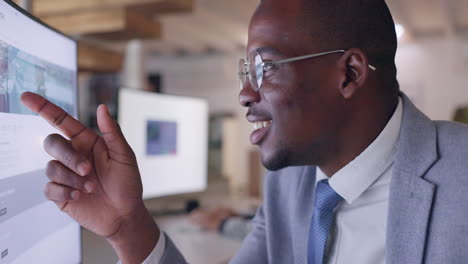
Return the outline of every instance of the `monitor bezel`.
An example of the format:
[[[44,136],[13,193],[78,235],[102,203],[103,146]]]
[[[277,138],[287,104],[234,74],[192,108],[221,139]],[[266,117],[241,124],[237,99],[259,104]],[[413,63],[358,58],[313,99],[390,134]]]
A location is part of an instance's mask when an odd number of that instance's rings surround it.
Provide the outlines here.
[[[79,111],[78,107],[79,105],[78,90],[78,74],[79,70],[78,65],[78,41],[74,38],[52,27],[22,8],[14,2],[10,0],[2,0],[9,5],[17,11],[24,15],[35,22],[44,27],[70,40],[75,44],[76,64],[76,70],[77,68],[75,79],[75,95],[76,101],[74,117],[78,119],[79,115]],[[83,263],[83,237],[82,239],[83,234],[80,226],[80,234],[79,239],[80,249],[80,263]]]

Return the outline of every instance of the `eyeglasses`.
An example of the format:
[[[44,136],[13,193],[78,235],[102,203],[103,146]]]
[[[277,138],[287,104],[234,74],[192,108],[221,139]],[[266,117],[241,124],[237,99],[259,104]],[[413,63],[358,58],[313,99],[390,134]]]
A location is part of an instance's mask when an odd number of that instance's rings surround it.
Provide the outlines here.
[[[270,61],[264,62],[259,52],[255,51],[250,54],[248,60],[240,59],[239,64],[239,69],[240,89],[242,90],[248,78],[254,91],[259,91],[262,86],[264,74],[273,68],[275,64],[279,64],[292,62],[307,59],[313,58],[336,53],[345,53],[345,50],[335,50],[331,51],[313,54],[301,56],[285,59],[274,61]],[[369,64],[369,68],[374,71],[377,69],[373,66]]]

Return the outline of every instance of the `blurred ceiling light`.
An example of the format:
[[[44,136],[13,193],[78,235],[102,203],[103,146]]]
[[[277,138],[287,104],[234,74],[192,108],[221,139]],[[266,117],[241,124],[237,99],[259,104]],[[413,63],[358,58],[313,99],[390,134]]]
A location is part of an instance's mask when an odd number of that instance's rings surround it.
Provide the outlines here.
[[[395,24],[396,33],[398,40],[401,40],[403,36],[404,36],[406,31],[403,25],[399,24]]]

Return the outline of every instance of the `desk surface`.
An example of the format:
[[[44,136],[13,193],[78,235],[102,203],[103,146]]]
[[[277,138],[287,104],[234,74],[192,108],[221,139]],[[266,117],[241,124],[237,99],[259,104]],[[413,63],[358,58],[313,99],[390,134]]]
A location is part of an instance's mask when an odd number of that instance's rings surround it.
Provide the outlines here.
[[[226,238],[215,232],[207,231],[201,229],[197,226],[191,223],[186,215],[172,216],[158,217],[157,222],[161,229],[168,234],[190,264],[220,264],[227,263],[232,256],[234,256],[241,246],[241,241]],[[83,246],[84,264],[115,264],[118,259],[115,253],[107,242],[103,239],[83,229]]]
[[[241,248],[242,241],[232,240],[222,236],[217,233],[202,230],[190,222],[186,214],[177,216],[171,216],[157,217],[156,220],[161,229],[169,235],[190,264],[218,264],[227,263],[236,253]],[[198,198],[203,207],[211,207],[224,206],[233,208],[241,212],[253,212],[253,208],[257,207],[259,202],[243,198],[235,198],[227,196],[228,190],[222,184],[210,184],[208,190]],[[115,253],[109,244],[103,239],[95,235],[88,231],[83,230],[83,264],[113,264],[117,263],[118,259]],[[151,210],[162,210],[173,207],[185,203],[185,199],[178,198],[174,200],[158,199],[144,203]]]
[[[163,230],[167,233],[182,253],[188,262],[192,264],[220,264],[227,263],[236,253],[241,248],[242,241],[227,238],[215,232],[203,230],[191,223],[186,216],[171,216],[169,217],[161,217],[157,218],[158,223]]]

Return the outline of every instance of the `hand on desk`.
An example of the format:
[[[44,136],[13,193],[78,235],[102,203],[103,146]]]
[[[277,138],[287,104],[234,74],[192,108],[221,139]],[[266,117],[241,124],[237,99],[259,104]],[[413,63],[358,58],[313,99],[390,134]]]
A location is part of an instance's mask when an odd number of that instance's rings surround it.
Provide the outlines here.
[[[221,223],[226,219],[237,216],[239,215],[233,210],[228,208],[217,208],[212,210],[202,209],[198,209],[194,211],[190,214],[190,219],[196,224],[207,230],[214,231],[218,232],[220,228]]]
[[[56,134],[48,136],[44,142],[44,148],[55,160],[48,163],[46,172],[51,182],[46,185],[45,192],[47,198],[55,202],[60,209],[69,215],[84,227],[100,236],[105,237],[113,246],[123,263],[141,263],[150,253],[156,245],[160,231],[142,202],[142,184],[134,153],[126,141],[118,125],[111,117],[106,106],[101,105],[97,111],[98,126],[103,136],[100,136],[85,126],[61,109],[40,96],[26,91],[21,98],[24,105],[41,116],[64,134],[68,139]]]

